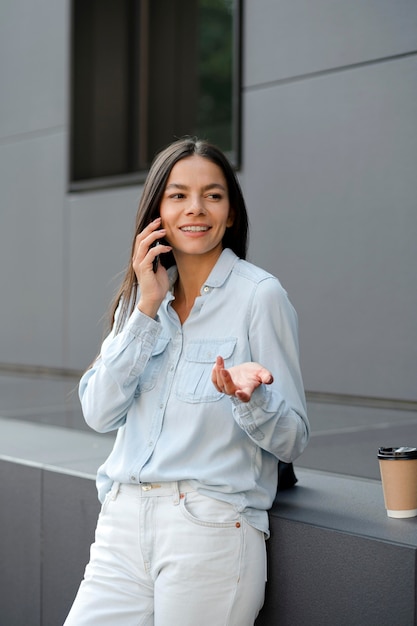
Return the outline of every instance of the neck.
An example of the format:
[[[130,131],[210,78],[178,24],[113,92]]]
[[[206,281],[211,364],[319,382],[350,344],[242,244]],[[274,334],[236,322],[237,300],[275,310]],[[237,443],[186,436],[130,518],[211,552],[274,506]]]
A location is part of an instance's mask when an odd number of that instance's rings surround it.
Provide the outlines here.
[[[215,258],[206,259],[195,257],[176,258],[178,277],[174,287],[175,295],[175,299],[172,304],[180,318],[182,324],[188,316],[194,304],[195,299],[200,295],[201,288],[207,279],[219,256]]]
[[[210,273],[211,269],[207,270],[206,268],[196,267],[191,265],[187,267],[178,267],[178,278],[175,285],[175,297],[176,301],[185,302],[191,308],[194,302],[195,298],[199,296],[202,287]]]

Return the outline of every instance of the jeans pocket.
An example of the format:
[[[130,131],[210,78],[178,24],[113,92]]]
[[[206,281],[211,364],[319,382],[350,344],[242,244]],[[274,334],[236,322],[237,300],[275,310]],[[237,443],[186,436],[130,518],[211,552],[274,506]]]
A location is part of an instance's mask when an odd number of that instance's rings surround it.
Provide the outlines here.
[[[119,491],[120,485],[120,483],[116,482],[114,482],[111,488],[106,494],[100,510],[100,516],[102,517],[106,512],[109,506],[109,504],[115,500]]]
[[[241,516],[234,508],[231,504],[201,494],[197,492],[186,493],[180,501],[180,506],[183,516],[189,521],[197,525],[215,528],[225,528],[240,527],[241,523]]]

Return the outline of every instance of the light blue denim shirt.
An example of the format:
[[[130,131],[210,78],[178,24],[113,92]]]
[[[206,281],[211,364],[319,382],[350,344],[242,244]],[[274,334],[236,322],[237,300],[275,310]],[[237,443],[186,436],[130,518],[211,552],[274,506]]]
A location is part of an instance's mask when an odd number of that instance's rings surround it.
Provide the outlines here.
[[[225,248],[195,301],[193,309],[183,326],[170,304],[173,299],[172,291],[168,292],[155,319],[148,318],[136,308],[118,335],[111,333],[103,343],[100,356],[80,380],[80,397],[87,425],[100,432],[118,429],[113,451],[98,471],[97,482],[100,502],[115,482],[135,484],[150,482],[188,480],[202,493],[231,503],[253,526],[268,534],[268,511],[276,495],[278,459],[288,462],[299,456],[307,444],[309,432],[302,378],[299,367],[297,317],[279,281],[265,271],[239,258],[229,249]],[[249,361],[259,362],[273,373],[274,383],[256,388],[248,404],[218,392],[211,381],[211,371],[218,354],[224,358],[226,368]],[[171,284],[176,281],[176,268],[169,268]]]

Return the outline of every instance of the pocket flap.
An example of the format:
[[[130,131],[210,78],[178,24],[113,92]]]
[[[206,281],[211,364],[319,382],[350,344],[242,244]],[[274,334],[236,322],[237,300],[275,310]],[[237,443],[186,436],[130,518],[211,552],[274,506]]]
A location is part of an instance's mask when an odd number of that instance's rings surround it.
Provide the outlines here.
[[[166,348],[169,342],[169,338],[161,336],[159,336],[155,344],[151,354],[152,356],[156,356],[162,353]]]
[[[203,363],[214,363],[217,356],[222,356],[225,360],[231,357],[235,348],[237,339],[235,338],[228,339],[225,339],[191,342],[186,346],[185,357],[187,361]]]

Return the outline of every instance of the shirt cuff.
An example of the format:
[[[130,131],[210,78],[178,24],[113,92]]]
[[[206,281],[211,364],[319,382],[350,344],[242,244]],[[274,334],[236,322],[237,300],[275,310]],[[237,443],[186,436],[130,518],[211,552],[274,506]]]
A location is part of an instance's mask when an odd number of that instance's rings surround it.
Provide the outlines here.
[[[128,387],[143,371],[151,355],[153,349],[162,331],[161,324],[135,308],[125,326],[123,330],[126,344],[124,347],[130,350],[131,368],[128,375],[125,380],[123,386]]]
[[[231,400],[233,405],[236,420],[240,427],[252,438],[258,441],[262,440],[265,435],[256,423],[255,415],[257,409],[265,407],[267,403],[268,392],[265,386],[263,384],[253,391],[250,401],[246,403],[243,402],[234,396],[231,396]]]
[[[150,333],[154,340],[159,336],[162,330],[161,325],[159,322],[159,318],[154,319],[141,312],[136,306],[128,320],[125,328],[136,337],[141,336],[145,333]]]

